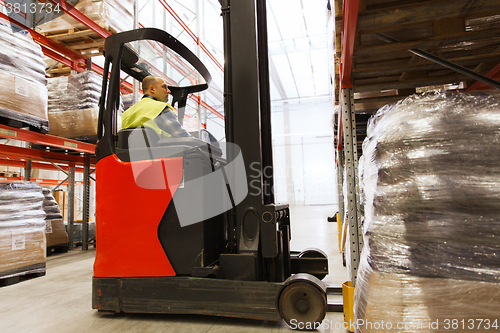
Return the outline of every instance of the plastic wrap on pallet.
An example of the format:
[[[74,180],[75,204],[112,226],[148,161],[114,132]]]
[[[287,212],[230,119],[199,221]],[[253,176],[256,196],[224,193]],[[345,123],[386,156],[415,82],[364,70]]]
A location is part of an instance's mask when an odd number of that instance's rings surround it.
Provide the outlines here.
[[[47,248],[63,246],[67,249],[68,241],[68,237],[63,220],[61,219],[55,219],[51,220],[46,220],[47,224],[46,231],[45,236],[46,234]]]
[[[363,145],[363,158],[360,164],[363,176],[365,207],[364,236],[365,243],[356,288],[355,317],[360,320],[385,321],[431,321],[439,319],[441,323],[447,318],[471,318],[470,304],[481,310],[490,307],[489,287],[496,298],[500,292],[500,218],[500,160],[500,99],[497,92],[481,93],[436,93],[412,96],[393,105],[385,106],[369,121],[367,136]],[[400,332],[440,332],[445,330],[428,330],[408,329]],[[475,313],[477,318],[495,318],[488,313]],[[358,332],[385,332],[385,330],[362,329]],[[461,294],[456,304],[450,300]],[[456,287],[461,291],[449,292]],[[395,297],[383,297],[379,295],[392,295]],[[492,313],[498,314],[499,309],[495,309]]]
[[[43,202],[43,208],[46,214],[45,223],[46,221],[45,237],[46,235],[47,248],[50,248],[58,246],[65,246],[67,249],[68,241],[68,236],[65,229],[62,215],[59,206],[57,202],[52,194],[52,190],[48,189],[43,189],[43,194],[45,198]]]
[[[133,0],[117,1],[119,0],[104,0],[100,1],[88,0],[82,0],[74,7],[102,27],[111,29],[117,32],[129,30],[133,29]],[[88,29],[85,25],[65,13],[59,17],[37,26],[37,30],[43,33],[73,29]]]
[[[123,110],[126,110],[131,107],[134,103],[134,97],[132,93],[131,94],[127,94],[122,96]]]
[[[27,273],[40,273],[45,272],[46,252],[45,227],[32,228],[9,230],[4,230],[0,229],[0,256],[3,260],[0,260],[0,278],[6,278]]]
[[[48,130],[47,115],[47,93],[45,73],[45,66],[41,49],[31,38],[31,36],[22,31],[13,33],[8,22],[4,20],[0,19],[0,42],[2,46],[0,50],[0,117],[2,117],[21,122],[46,131]]]
[[[0,50],[0,70],[9,72],[17,77],[27,80],[46,85],[47,81],[45,74],[45,67],[44,56],[40,46],[34,42],[30,34],[26,31],[13,32],[8,21],[0,18],[0,43],[2,47]]]
[[[74,110],[79,109],[98,108],[98,104],[101,92],[101,88],[102,76],[92,71],[84,71],[84,72],[56,78],[50,78],[48,85],[49,108],[49,112],[54,112]]]
[[[38,183],[19,181],[13,182],[0,182],[0,231],[13,229],[26,228],[36,228],[45,227],[45,218],[46,214],[42,208],[44,198],[41,187]]]
[[[46,86],[40,83],[26,79],[6,71],[0,70],[0,116],[15,120],[20,121],[38,128],[43,126],[48,127],[47,121],[48,119],[47,112],[47,90]]]
[[[67,76],[54,78],[50,78],[48,83],[49,95],[49,112],[48,116],[50,125],[50,134],[68,138],[88,139],[97,136],[99,100],[101,93],[102,76],[92,71],[84,71],[84,72]],[[117,120],[121,121],[120,116]],[[120,106],[119,113],[122,109]]]
[[[461,332],[488,332],[487,325],[491,328],[500,325],[498,315],[500,311],[500,284],[495,282],[488,282],[446,278],[424,277],[380,271],[371,266],[372,262],[366,257],[364,250],[358,272],[355,294],[354,320],[355,324],[353,328],[356,333],[378,333],[395,332],[408,333]]]
[[[86,90],[92,90],[97,92],[100,94],[101,90],[102,80],[102,76],[92,71],[84,71],[84,72],[73,75],[67,77],[69,83],[76,87],[77,89]]]
[[[98,117],[99,110],[96,108],[92,108],[88,109],[80,109],[67,111],[53,112],[49,112],[50,134],[62,137],[71,138],[80,138],[91,137],[97,135]]]
[[[52,194],[52,190],[43,188],[43,192],[44,198],[43,205],[43,209],[46,214],[45,220],[56,220],[61,219],[62,221],[62,216],[60,208],[57,202]]]
[[[63,137],[72,138],[88,138],[97,135],[98,109],[98,104],[101,92],[101,85],[102,77],[97,73],[90,71],[84,71],[84,72],[64,77],[53,78],[49,79],[49,112],[50,134]]]
[[[0,182],[0,278],[24,274],[27,270],[31,273],[45,271],[45,267],[39,265],[45,263],[46,251],[45,230],[46,226],[45,219],[45,213],[42,208],[44,197],[41,186],[38,183],[19,181],[13,182]]]

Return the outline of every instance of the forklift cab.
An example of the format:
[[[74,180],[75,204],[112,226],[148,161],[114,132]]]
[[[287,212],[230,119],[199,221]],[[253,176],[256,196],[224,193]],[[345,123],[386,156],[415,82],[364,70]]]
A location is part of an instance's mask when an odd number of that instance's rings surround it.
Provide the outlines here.
[[[209,72],[198,58],[181,43],[166,32],[152,28],[143,28],[111,35],[105,41],[104,49],[105,61],[99,114],[98,141],[96,149],[96,247],[93,282],[93,308],[107,312],[171,313],[202,314],[268,320],[284,320],[289,324],[294,319],[300,322],[321,322],[327,313],[326,287],[320,280],[328,274],[328,262],[325,254],[318,250],[290,251],[290,222],[288,205],[266,204],[249,206],[245,204],[249,196],[247,166],[242,150],[234,142],[220,143],[207,131],[201,130],[198,138],[173,138],[159,139],[157,134],[148,128],[118,129],[116,120],[120,94],[120,70],[140,81],[150,73],[139,62],[139,57],[125,44],[140,40],[150,40],[176,52],[200,73],[206,83],[183,87],[170,87],[181,119],[188,94],[206,89],[211,79]],[[238,217],[241,210],[244,217]]]

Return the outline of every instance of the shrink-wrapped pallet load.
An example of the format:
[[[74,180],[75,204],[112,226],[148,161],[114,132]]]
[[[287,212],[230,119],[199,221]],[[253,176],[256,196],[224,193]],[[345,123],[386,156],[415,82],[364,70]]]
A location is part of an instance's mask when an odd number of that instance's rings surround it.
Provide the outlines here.
[[[49,110],[50,134],[68,138],[78,138],[87,139],[97,135],[98,112],[98,103],[101,92],[101,85],[102,77],[97,73],[90,71],[85,71],[81,73],[49,79],[48,87],[49,91]]]
[[[61,211],[58,204],[55,199],[50,189],[43,189],[43,193],[45,197],[43,204],[43,208],[46,214],[46,234],[47,248],[48,252],[54,249],[54,251],[66,252],[68,249],[68,236],[66,232]]]
[[[363,145],[362,167],[365,206],[364,237],[365,244],[358,273],[355,298],[355,319],[360,325],[355,327],[357,332],[386,332],[391,330],[381,325],[382,321],[400,332],[448,332],[453,328],[457,332],[483,331],[487,323],[498,326],[500,306],[500,187],[500,98],[492,93],[433,93],[421,96],[415,95],[393,105],[385,106],[370,120],[367,137]]]
[[[85,72],[48,79],[48,103],[50,127],[50,134],[68,138],[87,140],[95,140],[97,134],[99,107],[98,103],[101,94],[102,76],[92,71],[83,71]],[[118,128],[120,128],[122,118],[118,117]],[[123,112],[121,105],[118,112]]]
[[[0,279],[3,280],[13,277],[29,274],[44,274],[46,261],[45,218],[46,215],[42,207],[44,199],[41,186],[38,183],[19,181],[13,182],[0,182]]]
[[[2,46],[0,49],[0,117],[22,123],[19,125],[31,126],[42,132],[48,132],[47,102],[47,94],[44,57],[40,46],[34,42],[29,34],[25,31],[20,31],[14,32],[7,21],[0,19],[0,43]],[[10,124],[7,120],[5,124]]]

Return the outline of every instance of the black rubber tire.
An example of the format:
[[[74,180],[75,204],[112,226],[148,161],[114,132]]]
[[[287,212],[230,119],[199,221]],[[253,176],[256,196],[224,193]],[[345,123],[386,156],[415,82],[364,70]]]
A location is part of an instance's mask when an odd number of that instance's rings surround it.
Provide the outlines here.
[[[320,250],[309,248],[311,249],[306,249],[302,251],[299,255],[299,259],[300,257],[309,258],[327,258],[326,254]],[[317,274],[306,272],[316,277],[320,280],[323,280],[327,275],[326,273],[322,274]]]
[[[291,283],[286,287],[282,291],[279,298],[278,305],[279,312],[284,321],[293,329],[302,330],[310,330],[319,327],[326,315],[327,307],[327,303],[326,294],[313,284],[305,281],[298,281]]]

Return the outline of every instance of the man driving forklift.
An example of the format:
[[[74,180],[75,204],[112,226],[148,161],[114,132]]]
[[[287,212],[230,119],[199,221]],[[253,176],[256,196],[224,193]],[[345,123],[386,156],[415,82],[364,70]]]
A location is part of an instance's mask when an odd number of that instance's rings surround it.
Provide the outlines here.
[[[144,95],[140,101],[128,109],[121,115],[122,121],[122,128],[127,128],[148,127],[154,130],[161,137],[171,137],[175,138],[182,137],[191,137],[191,135],[182,127],[177,118],[173,107],[168,102],[168,97],[171,92],[163,78],[157,76],[149,75],[142,80],[142,88]]]

